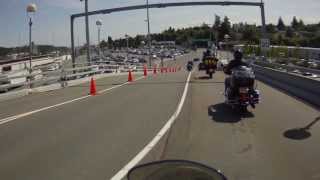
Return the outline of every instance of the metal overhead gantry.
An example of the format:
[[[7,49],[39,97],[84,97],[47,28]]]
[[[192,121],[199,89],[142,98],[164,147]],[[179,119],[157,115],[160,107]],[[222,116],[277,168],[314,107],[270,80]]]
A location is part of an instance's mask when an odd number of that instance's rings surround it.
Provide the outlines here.
[[[201,1],[197,2],[181,2],[165,3],[161,3],[138,5],[130,6],[115,8],[99,10],[88,12],[88,16],[102,14],[108,14],[116,12],[127,11],[128,11],[151,8],[162,8],[173,7],[194,6],[253,6],[260,7],[261,11],[262,29],[261,28],[262,34],[262,38],[266,38],[265,18],[264,3],[264,2],[244,2],[222,1],[205,1],[199,2]],[[75,59],[74,40],[74,22],[75,18],[77,18],[86,16],[86,13],[78,13],[80,14],[75,14],[71,15],[71,38],[72,58],[73,64],[75,63]]]

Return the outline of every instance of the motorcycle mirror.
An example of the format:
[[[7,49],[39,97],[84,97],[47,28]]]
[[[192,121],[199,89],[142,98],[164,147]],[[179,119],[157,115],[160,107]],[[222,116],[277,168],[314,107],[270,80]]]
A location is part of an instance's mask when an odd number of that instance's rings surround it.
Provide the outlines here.
[[[137,166],[130,170],[127,176],[127,180],[199,180],[197,179],[206,180],[227,180],[224,175],[215,169],[202,164],[190,161],[180,160],[166,160],[162,161],[154,162]]]

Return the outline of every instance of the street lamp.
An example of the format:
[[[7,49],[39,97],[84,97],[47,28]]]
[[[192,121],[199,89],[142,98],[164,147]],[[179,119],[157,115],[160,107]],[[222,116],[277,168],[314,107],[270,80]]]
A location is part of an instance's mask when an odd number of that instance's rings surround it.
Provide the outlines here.
[[[32,71],[32,48],[33,50],[32,45],[32,26],[33,22],[32,21],[32,17],[37,10],[37,6],[34,4],[32,3],[28,5],[26,9],[29,19],[29,72],[31,75]]]
[[[148,36],[147,40],[148,38],[148,47],[149,61],[149,65],[150,69],[152,65],[151,62],[151,43],[150,28],[150,23],[149,8],[149,0],[146,0],[147,12],[147,22],[148,34],[147,38]]]
[[[99,56],[101,60],[101,55],[100,40],[100,35],[101,31],[102,21],[101,20],[97,20],[96,23],[98,30],[98,46]]]
[[[90,52],[90,46],[89,31],[89,24],[88,9],[88,0],[79,0],[82,1],[80,2],[85,1],[85,19],[86,33],[86,37],[87,53],[87,60],[89,64],[91,63]]]
[[[230,35],[226,34],[224,36],[225,41],[226,49],[228,49],[228,44],[227,43],[230,38],[231,38]],[[230,53],[228,53],[228,61],[230,59],[229,56]]]

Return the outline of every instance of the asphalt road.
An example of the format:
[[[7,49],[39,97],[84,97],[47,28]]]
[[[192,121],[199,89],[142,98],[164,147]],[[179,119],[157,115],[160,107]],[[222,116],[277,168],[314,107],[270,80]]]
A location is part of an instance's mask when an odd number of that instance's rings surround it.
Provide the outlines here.
[[[183,71],[159,75],[150,75],[146,78],[137,81],[100,94],[96,96],[86,98],[81,100],[42,111],[0,125],[0,178],[4,179],[31,180],[40,179],[53,180],[88,179],[103,180],[108,179],[116,173],[125,164],[142,149],[147,142],[155,136],[157,132],[166,122],[175,110],[186,82],[187,73]],[[89,90],[89,83],[46,93],[39,93],[18,99],[2,102],[0,106],[1,110],[1,119],[40,109],[87,95]],[[97,81],[98,91],[119,85],[126,82],[127,76],[121,76],[101,79]],[[168,64],[175,65],[180,63],[174,62],[168,62]]]
[[[95,96],[82,99],[56,107],[34,113],[0,125],[0,178],[11,180],[33,180],[37,179],[56,180],[88,180],[104,180],[109,179],[135,156],[158,132],[176,109],[187,79],[187,73],[183,70],[179,72],[160,75],[153,75],[108,91]],[[223,104],[223,85],[224,75],[219,71],[212,80],[207,79],[203,73],[194,71],[186,100],[182,111],[166,139],[162,139],[164,146],[154,149],[162,154],[155,159],[187,159],[201,162],[221,170],[232,180],[257,179],[261,180],[272,179],[300,179],[313,180],[320,179],[319,153],[320,149],[319,139],[320,137],[319,124],[315,124],[309,131],[310,137],[300,140],[289,139],[283,135],[287,130],[304,127],[319,115],[319,111],[287,95],[259,82],[258,86],[261,91],[263,100],[252,113],[245,116],[239,116],[228,107]],[[77,86],[47,93],[36,94],[18,99],[2,102],[0,106],[1,110],[0,119],[50,106],[87,95],[88,91],[88,84]],[[97,82],[98,90],[103,90],[125,83],[127,76],[120,76],[101,79]],[[173,65],[184,65],[187,61],[200,56],[201,51],[166,63]]]
[[[223,103],[224,101],[222,94],[224,87],[223,81],[225,76],[219,71],[212,80],[205,79],[205,74],[201,72],[194,72],[193,78],[186,102],[179,118],[171,131],[161,157],[163,159],[186,159],[204,163],[221,170],[230,180],[268,180],[272,179],[309,180],[320,180],[320,155],[319,157],[320,147],[319,141],[320,137],[320,122],[313,121],[320,115],[319,111],[295,99],[258,81],[258,87],[261,91],[262,97],[262,102],[248,114],[241,116],[236,113],[229,107]],[[315,122],[311,129],[306,131],[293,129],[306,127],[310,122]],[[293,138],[301,138],[299,141]]]

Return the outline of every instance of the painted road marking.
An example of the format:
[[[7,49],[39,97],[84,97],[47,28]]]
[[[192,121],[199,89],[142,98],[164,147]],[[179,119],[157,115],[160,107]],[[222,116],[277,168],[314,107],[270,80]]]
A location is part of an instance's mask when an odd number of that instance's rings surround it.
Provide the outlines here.
[[[190,79],[191,75],[191,71],[188,76],[182,96],[180,101],[175,112],[174,113],[167,122],[157,134],[141,151],[127,164],[110,179],[113,180],[120,180],[124,178],[127,175],[128,171],[138,164],[153,148],[169,130],[174,122],[177,118],[181,111],[187,95]]]
[[[85,99],[91,97],[91,95],[88,95],[84,96],[70,100],[57,104],[50,106],[44,107],[39,109],[24,113],[17,115],[12,116],[2,119],[0,119],[0,125],[3,124],[28,116],[32,115],[33,114],[37,113],[54,108],[64,105],[68,104]],[[127,82],[122,84],[114,86],[110,88],[105,89],[98,92],[99,93],[101,94],[123,86],[130,83],[131,82]],[[137,81],[144,78],[143,76],[138,78],[134,81]]]

